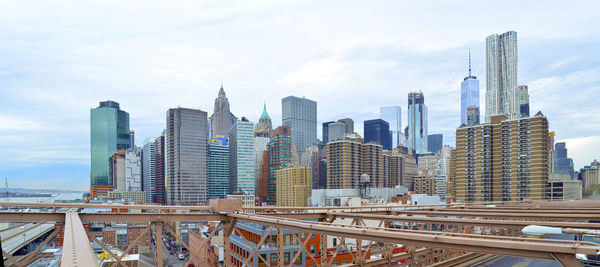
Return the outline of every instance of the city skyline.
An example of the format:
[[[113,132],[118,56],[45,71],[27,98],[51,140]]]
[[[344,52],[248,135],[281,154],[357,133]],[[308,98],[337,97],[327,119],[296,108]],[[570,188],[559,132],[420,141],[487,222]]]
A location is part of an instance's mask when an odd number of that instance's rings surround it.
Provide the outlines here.
[[[105,20],[117,22],[102,25],[86,25],[81,17],[97,17],[111,6],[97,6],[97,11],[92,12],[81,7],[48,6],[49,13],[61,14],[60,8],[68,8],[68,15],[54,28],[46,27],[56,18],[41,16],[36,12],[2,3],[6,12],[0,19],[6,42],[0,49],[4,61],[0,65],[0,87],[2,91],[0,122],[2,153],[0,175],[8,177],[10,187],[66,188],[86,189],[89,185],[89,110],[108,98],[117,102],[130,114],[130,128],[136,131],[139,147],[147,137],[159,136],[163,129],[166,109],[179,106],[211,111],[222,77],[232,113],[256,123],[266,102],[275,127],[281,125],[281,98],[291,95],[315,100],[318,104],[317,137],[321,139],[321,123],[347,117],[355,120],[356,132],[363,133],[362,121],[377,117],[380,106],[395,105],[402,107],[402,122],[406,122],[406,96],[409,91],[421,90],[426,94],[429,113],[429,133],[443,133],[445,143],[453,146],[460,116],[460,84],[465,74],[468,47],[473,55],[473,73],[480,81],[481,117],[484,122],[485,62],[485,37],[493,34],[513,30],[519,33],[519,84],[529,85],[530,113],[543,112],[557,136],[556,142],[565,141],[577,170],[600,156],[600,125],[594,119],[598,110],[593,100],[600,98],[600,57],[596,48],[600,40],[600,26],[590,5],[553,10],[556,6],[541,7],[545,17],[530,16],[534,5],[525,3],[519,13],[529,20],[492,19],[502,15],[490,12],[494,4],[473,3],[475,18],[492,16],[479,26],[459,18],[453,12],[463,4],[438,3],[442,8],[431,14],[404,11],[409,18],[396,18],[401,7],[391,3],[368,7],[374,14],[363,14],[359,23],[350,20],[365,8],[356,3],[348,3],[348,15],[336,14],[337,21],[329,21],[325,15],[337,7],[299,4],[290,9],[284,5],[239,5],[230,10],[224,7],[209,7],[211,15],[197,23],[196,18],[202,17],[202,7],[168,8],[184,14],[178,20],[167,20],[157,6],[146,7],[141,13],[157,17],[157,23],[123,29],[117,28],[135,5],[126,3]],[[398,26],[417,21],[410,13],[445,18],[444,35],[437,24],[402,28]],[[257,42],[257,36],[244,34],[244,28],[262,37],[264,26],[274,31],[272,42]],[[416,7],[409,4],[404,10],[422,10],[432,7],[425,5]],[[285,33],[286,26],[299,31],[298,36]],[[563,20],[547,20],[545,16],[558,17],[557,13],[567,17]],[[333,32],[344,23],[350,23],[348,29]],[[131,14],[134,20],[149,21],[139,15]],[[80,34],[76,39],[63,32]],[[327,20],[332,25],[320,29]],[[29,25],[25,32],[19,24]],[[81,34],[89,26],[89,34]],[[302,38],[312,32],[307,41]]]

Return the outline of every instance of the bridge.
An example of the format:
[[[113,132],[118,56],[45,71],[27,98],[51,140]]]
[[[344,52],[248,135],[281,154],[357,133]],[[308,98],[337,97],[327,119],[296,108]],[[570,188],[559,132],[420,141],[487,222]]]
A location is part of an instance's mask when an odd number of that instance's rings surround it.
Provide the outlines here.
[[[23,207],[50,208],[56,212],[34,213],[0,212],[0,222],[43,222],[64,224],[64,243],[62,257],[62,266],[98,266],[99,260],[91,248],[90,241],[98,243],[112,259],[112,266],[127,266],[122,260],[133,251],[143,236],[152,236],[156,240],[162,240],[162,233],[166,231],[176,238],[178,242],[192,253],[190,259],[185,265],[210,266],[206,252],[217,229],[223,229],[224,266],[291,266],[303,252],[320,266],[331,266],[331,258],[344,251],[351,252],[352,261],[342,266],[468,266],[496,255],[554,261],[564,266],[583,266],[575,254],[595,255],[600,252],[600,244],[581,241],[546,238],[533,238],[522,236],[521,229],[526,226],[535,225],[561,228],[564,233],[579,233],[583,231],[600,230],[600,200],[552,201],[427,205],[412,206],[396,205],[347,207],[242,207],[229,200],[219,200],[209,206],[108,205],[98,204],[0,203],[4,207]],[[94,222],[123,222],[143,224],[144,228],[134,241],[117,256],[101,241],[96,238],[82,224]],[[253,241],[237,227],[238,223],[250,223],[260,225],[277,236],[277,262],[269,262],[256,252],[266,243],[266,236]],[[176,222],[219,223],[200,247],[184,241],[177,235],[174,226]],[[286,261],[284,257],[285,246],[284,231],[291,232],[300,249],[292,253]],[[252,250],[251,254],[232,251],[231,234],[242,239]],[[319,253],[310,253],[307,243],[311,234],[320,236]],[[155,242],[156,266],[163,266],[163,242]],[[17,266],[24,266],[23,262],[11,257],[3,245],[3,254]],[[336,237],[341,241],[330,248],[327,243],[327,237]],[[85,208],[106,209],[111,212],[85,213]],[[406,249],[401,252],[394,252],[399,245]],[[68,212],[58,212],[62,209],[72,209]],[[45,243],[54,237],[49,236]]]

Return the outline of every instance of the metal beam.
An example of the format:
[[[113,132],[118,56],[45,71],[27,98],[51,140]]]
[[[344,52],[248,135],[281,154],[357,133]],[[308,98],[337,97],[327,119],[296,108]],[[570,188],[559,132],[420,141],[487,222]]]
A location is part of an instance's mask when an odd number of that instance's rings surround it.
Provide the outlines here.
[[[76,212],[67,212],[66,214],[64,231],[63,246],[63,251],[61,259],[61,266],[64,267],[91,266],[99,266],[98,260],[93,250],[81,221]]]
[[[136,223],[159,222],[179,222],[183,221],[190,222],[215,221],[227,220],[227,215],[223,214],[175,214],[153,213],[79,213],[79,217],[82,222],[131,222]],[[0,212],[0,222],[65,222],[65,213],[29,213],[7,212]]]

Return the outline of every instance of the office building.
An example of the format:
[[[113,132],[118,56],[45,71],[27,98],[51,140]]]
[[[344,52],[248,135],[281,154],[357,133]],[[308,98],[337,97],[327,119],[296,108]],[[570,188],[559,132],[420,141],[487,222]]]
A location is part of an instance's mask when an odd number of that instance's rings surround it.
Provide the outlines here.
[[[383,146],[379,144],[370,142],[362,145],[362,173],[370,175],[370,187],[378,188],[381,187],[390,187],[389,168],[389,161],[384,161],[384,153]]]
[[[263,162],[263,155],[265,151],[267,151],[268,144],[271,138],[267,137],[257,136],[255,134],[253,147],[254,153],[254,167],[255,187],[255,192],[258,197],[258,189],[261,185],[260,184],[261,170],[261,166]]]
[[[549,175],[548,160],[549,149],[548,144],[548,122],[543,113],[539,112],[533,117],[508,119],[503,115],[493,116],[491,122],[473,126],[464,126],[457,129],[455,158],[450,161],[456,166],[451,167],[453,173],[454,193],[457,201],[473,202],[478,201],[521,201],[525,199],[531,199],[536,200],[545,199]]]
[[[121,111],[118,103],[113,101],[102,101],[97,108],[91,109],[90,114],[90,137],[91,159],[91,167],[90,188],[91,198],[95,197],[100,193],[104,195],[109,191],[113,189],[113,183],[109,158],[119,149],[125,149],[129,148],[129,114],[122,110]]]
[[[111,200],[122,200],[127,202],[130,204],[141,204],[148,203],[145,201],[147,198],[146,192],[141,191],[137,190],[138,191],[109,191],[106,197],[106,199]]]
[[[380,108],[380,114],[379,118],[389,123],[390,135],[392,139],[392,143],[391,144],[392,148],[398,147],[404,140],[402,136],[401,119],[401,106],[385,106]]]
[[[201,110],[184,108],[172,108],[167,111],[167,117],[165,141],[166,196],[168,205],[196,205],[200,203],[207,203],[207,145],[208,140],[207,135],[208,132],[207,113]]]
[[[146,196],[145,203],[153,203],[156,192],[155,191],[156,187],[155,186],[156,181],[155,174],[155,153],[156,153],[155,149],[156,145],[155,142],[156,138],[150,137],[145,140],[143,144],[141,156],[142,160],[142,191],[144,191]]]
[[[330,122],[326,122],[322,123],[322,142],[323,144],[327,144],[329,141],[329,124],[335,123],[335,121],[328,121]]]
[[[389,178],[389,187],[403,186],[409,190],[413,190],[413,181],[418,172],[417,163],[414,151],[401,146],[391,151],[384,151],[383,155],[384,161],[384,171]],[[389,162],[386,166],[385,162]]]
[[[389,123],[381,119],[375,119],[371,120],[364,120],[364,137],[365,143],[373,142],[382,145],[385,150],[392,150],[392,141],[389,128]]]
[[[222,85],[220,89],[219,88],[218,96],[215,100],[214,105],[214,112],[209,118],[209,138],[220,137],[226,137],[230,128],[234,123],[237,119],[230,111],[230,105],[229,103]]]
[[[276,171],[276,206],[284,206],[303,207],[307,206],[307,199],[311,196],[312,188],[312,171],[310,167],[300,166],[290,166]]]
[[[263,110],[261,116],[260,116],[257,124],[255,125],[254,134],[255,137],[264,137],[269,138],[272,130],[272,122],[270,117],[267,112],[266,107],[266,102],[263,107]]]
[[[346,125],[345,133],[353,133],[354,131],[354,121],[350,118],[342,118],[344,119],[340,119],[336,122],[344,123],[345,127]]]
[[[313,188],[321,188],[322,184],[320,179],[321,175],[321,150],[323,150],[321,145],[313,145],[308,147],[301,157],[300,165],[302,166],[309,167],[312,171],[311,178],[312,176],[312,184]]]
[[[337,121],[332,121],[323,123],[323,145],[327,144],[328,142],[338,140],[342,138],[346,133],[354,133],[354,123],[352,119],[348,118],[344,118]]]
[[[582,185],[584,189],[591,188],[600,184],[600,165],[595,159],[590,165],[586,166],[583,167],[585,168],[580,169],[580,173],[579,171],[581,177]]]
[[[152,202],[157,204],[166,205],[166,187],[165,156],[165,139],[166,131],[163,131],[162,135],[155,139],[154,144],[155,142],[154,167],[154,176],[155,180],[154,187],[154,196]]]
[[[486,38],[486,103],[485,122],[490,122],[492,116],[504,114],[508,119],[514,119],[520,117],[519,93],[517,88],[518,82],[518,55],[517,32],[510,31],[499,35],[495,34],[491,35]]]
[[[423,175],[425,175],[433,177],[435,176],[438,169],[438,165],[440,158],[441,157],[437,154],[431,153],[426,153],[428,154],[424,154],[418,155],[417,160],[417,167],[419,172]]]
[[[317,142],[317,104],[315,101],[304,98],[299,98],[294,96],[290,96],[282,99],[282,125],[290,127],[292,132],[291,136],[292,140],[292,145],[296,148],[298,157],[309,146]]]
[[[266,150],[261,154],[262,159],[260,167],[260,175],[257,179],[256,190],[256,196],[258,200],[258,205],[267,205],[267,199],[273,199],[273,195],[269,198],[269,169],[268,162],[269,164],[268,145]],[[275,186],[272,183],[271,186]],[[276,189],[272,189],[273,191]]]
[[[477,125],[480,123],[480,108],[478,107],[472,106],[467,108],[467,121],[466,125],[468,126],[472,126]]]
[[[471,54],[469,49],[469,71],[468,76],[464,78],[461,84],[461,124],[469,125],[468,120],[468,108],[473,107],[479,108],[480,105],[479,100],[479,81],[476,76],[471,75]]]
[[[241,192],[250,195],[255,195],[254,163],[254,131],[253,123],[242,117],[242,119],[235,122],[229,131],[229,176],[229,183],[230,193],[234,193]]]
[[[422,92],[411,92],[408,96],[408,112],[407,141],[408,148],[415,150],[417,154],[426,153],[428,148],[428,116],[427,107],[424,102],[424,96]]]
[[[572,159],[568,157],[567,153],[566,142],[559,142],[554,145],[554,173],[565,174],[569,175],[570,179],[574,179],[574,165]]]
[[[126,152],[125,156],[126,180],[126,191],[132,192],[135,191],[142,191],[142,172],[141,165],[142,165],[140,153],[135,149],[130,148]]]
[[[292,158],[292,136],[293,132],[289,126],[280,126],[273,130],[271,138],[268,147],[268,160],[267,164],[268,168],[267,189],[267,195],[265,202],[270,205],[275,205],[277,196],[276,189],[277,189],[276,184],[276,171],[284,168],[292,164],[293,159]]]
[[[528,86],[526,85],[519,85],[518,87],[519,101],[519,116],[522,117],[529,117],[530,113],[529,108],[529,101]]]
[[[208,164],[207,168],[208,174],[208,179],[207,183],[208,189],[208,199],[212,199],[225,198],[229,192],[229,148],[228,139],[223,137],[217,137],[210,140],[208,146]]]
[[[126,191],[126,160],[125,156],[127,151],[123,149],[119,149],[117,152],[113,153],[113,155],[109,158],[111,171],[110,172],[112,179],[112,183],[113,187],[110,191],[114,190],[119,191]],[[108,195],[105,193],[97,195],[99,196],[103,195],[104,196]]]
[[[427,136],[428,142],[427,144],[428,148],[428,152],[434,153],[435,154],[440,152],[443,146],[443,134],[432,134]]]

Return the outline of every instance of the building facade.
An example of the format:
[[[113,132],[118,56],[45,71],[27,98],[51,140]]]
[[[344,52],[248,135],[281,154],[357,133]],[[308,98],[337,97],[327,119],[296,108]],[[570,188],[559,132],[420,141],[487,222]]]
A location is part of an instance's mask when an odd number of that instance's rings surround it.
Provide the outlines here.
[[[229,192],[229,148],[228,139],[223,137],[217,137],[210,140],[208,146],[208,165],[207,169],[208,173],[208,180],[207,184],[208,188],[208,199],[214,199],[225,198]]]
[[[393,149],[397,147],[404,141],[402,134],[401,115],[401,106],[384,106],[380,108],[379,118],[389,123],[390,135],[392,139],[391,145]]]
[[[312,170],[310,167],[300,166],[290,166],[276,171],[276,206],[284,206],[303,207],[307,206],[307,199],[311,196],[312,188]]]
[[[142,163],[140,154],[137,149],[128,149],[125,156],[126,180],[126,191],[132,192],[135,191],[142,191]]]
[[[518,55],[517,32],[510,31],[499,35],[495,34],[491,35],[486,38],[486,113],[486,122],[490,122],[492,116],[502,114],[511,119],[518,118],[520,106],[519,101],[519,93],[517,88],[518,82]]]
[[[150,137],[145,140],[144,141],[141,155],[142,159],[142,189],[145,193],[146,199],[146,203],[153,203],[156,192],[155,191],[156,187],[155,186],[156,182],[155,173],[155,156],[156,152],[155,150],[156,146],[155,142],[156,138]]]
[[[306,147],[316,143],[317,139],[317,102],[305,98],[301,98],[293,96],[289,96],[282,99],[282,125],[290,127],[292,132],[291,136],[293,145],[296,149],[298,153],[298,156],[305,151]]]
[[[437,194],[437,182],[435,178],[427,175],[419,175],[415,177],[414,182],[414,191],[418,194],[426,194],[430,196],[432,196]]]
[[[266,102],[263,107],[263,110],[261,115],[259,118],[258,122],[255,127],[254,133],[255,137],[260,137],[269,138],[271,134],[272,128],[272,122],[270,117],[267,112],[266,107]]]
[[[471,75],[471,55],[469,49],[469,71],[468,76],[464,78],[461,84],[461,124],[469,125],[468,122],[468,108],[474,108],[472,107],[480,108],[479,97],[479,81],[476,76]]]
[[[165,141],[165,157],[167,205],[194,205],[207,202],[207,145],[208,140],[207,135],[208,132],[207,113],[201,110],[184,108],[172,108],[167,111],[167,117]]]
[[[559,142],[554,145],[554,172],[561,174],[567,174],[572,179],[574,179],[574,167],[573,160],[568,157],[567,150],[565,142]]]
[[[427,141],[428,143],[428,116],[427,107],[424,102],[424,96],[422,92],[411,92],[408,96],[408,123],[406,135],[407,137],[407,144],[408,148],[415,150],[417,154],[426,153],[428,148]]]
[[[267,174],[268,174],[267,183],[267,197],[265,202],[270,205],[275,205],[277,200],[277,188],[276,181],[277,183],[276,171],[289,166],[292,162],[292,138],[293,130],[288,126],[280,126],[274,129],[268,147],[268,160],[267,165],[268,169]]]
[[[229,131],[229,189],[231,193],[243,192],[244,194],[255,195],[254,162],[254,131],[253,123],[242,117],[242,119],[235,122]]]
[[[357,134],[347,134],[343,139],[330,142],[326,145],[327,157],[327,189],[333,189],[359,188],[359,179],[362,174],[362,151],[363,139]]]
[[[519,116],[522,117],[530,117],[529,102],[528,86],[526,85],[519,85],[518,87],[519,101]]]
[[[128,149],[130,144],[129,137],[129,114],[121,109],[117,102],[111,101],[102,101],[97,108],[91,109],[90,114],[90,133],[91,163],[90,192],[92,197],[96,197],[98,192],[103,192],[104,194],[113,188],[113,180],[110,174],[111,170],[109,158],[119,149]]]
[[[370,187],[378,188],[381,187],[389,187],[390,183],[389,172],[385,172],[389,169],[389,161],[384,161],[384,150],[382,145],[374,143],[367,143],[362,145],[362,173],[370,175]]]
[[[224,90],[222,86],[219,90],[218,96],[215,100],[214,105],[214,113],[210,116],[209,121],[209,130],[208,128],[210,138],[219,137],[226,137],[230,128],[234,123],[237,119],[230,111],[230,106]]]
[[[155,143],[154,166],[154,176],[155,180],[154,187],[154,191],[155,193],[152,202],[159,204],[166,205],[166,189],[165,154],[165,139],[166,131],[164,131],[162,135],[155,139]]]
[[[436,154],[434,153],[439,153],[441,150],[443,146],[443,134],[432,134],[427,136],[428,141],[427,145],[428,147],[427,151]]]
[[[524,199],[545,199],[549,175],[548,160],[549,151],[548,144],[548,121],[544,115],[539,112],[535,116],[527,118],[508,119],[503,115],[493,116],[491,122],[475,126],[466,126],[458,128],[456,132],[456,142],[455,159],[450,160],[456,166],[453,167],[454,191],[456,200],[468,202],[479,201],[520,201]]]
[[[383,146],[383,149],[388,150],[392,150],[392,136],[390,136],[389,123],[381,119],[376,119],[372,120],[364,120],[364,137],[365,143],[374,142]]]
[[[467,121],[466,125],[468,126],[472,126],[480,124],[480,108],[478,107],[468,107],[467,110]]]

